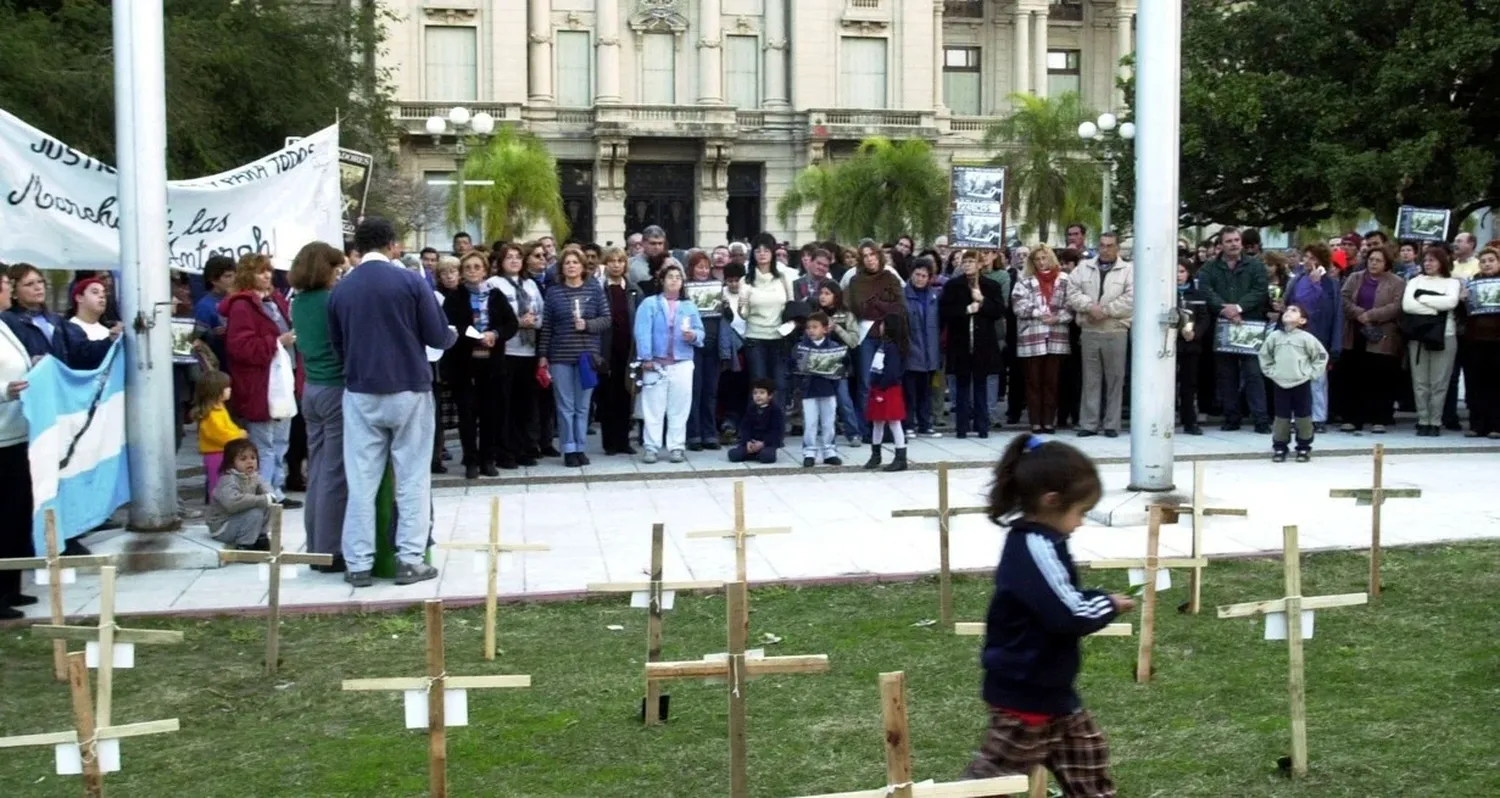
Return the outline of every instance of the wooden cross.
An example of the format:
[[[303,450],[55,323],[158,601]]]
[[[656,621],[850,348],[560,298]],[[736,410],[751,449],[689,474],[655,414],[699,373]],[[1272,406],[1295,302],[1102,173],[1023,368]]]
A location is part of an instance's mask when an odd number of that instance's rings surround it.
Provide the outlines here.
[[[65,621],[62,589],[65,576],[71,580],[74,568],[110,565],[116,560],[113,555],[63,556],[59,555],[55,515],[53,509],[44,510],[44,524],[47,553],[45,557],[15,558],[0,560],[0,570],[45,570],[49,591],[51,624],[61,626]],[[54,678],[63,683],[69,682],[66,643],[60,639],[53,642]]]
[[[500,537],[500,498],[496,496],[491,498],[490,513],[489,540],[485,543],[447,543],[438,545],[440,549],[482,552],[486,563],[486,589],[483,655],[486,660],[494,660],[496,656],[498,601],[498,578],[501,567],[502,553],[513,552],[539,552],[550,551],[550,544],[522,544],[502,543]]]
[[[112,718],[112,696],[114,661],[117,644],[175,644],[183,642],[184,636],[180,631],[124,629],[117,626],[115,618],[116,567],[104,566],[100,570],[101,590],[97,626],[91,627],[55,625],[37,625],[32,627],[33,635],[64,642],[70,640],[97,641],[98,694],[95,715],[99,726],[110,726]]]
[[[645,674],[648,681],[673,679],[714,677],[727,678],[729,689],[728,725],[730,762],[730,798],[748,798],[745,682],[755,676],[775,674],[808,674],[829,672],[827,655],[783,656],[747,660],[748,612],[746,585],[742,580],[726,585],[726,608],[729,649],[727,659],[646,663]]]
[[[1193,490],[1191,504],[1172,508],[1180,513],[1190,513],[1192,517],[1192,540],[1190,556],[1195,560],[1202,558],[1202,534],[1204,527],[1204,518],[1212,516],[1225,516],[1248,517],[1248,510],[1236,508],[1216,508],[1206,506],[1204,483],[1204,461],[1193,461]],[[1188,601],[1178,609],[1191,614],[1199,614],[1201,607],[1201,595],[1203,567],[1192,566],[1190,576],[1190,593]]]
[[[1144,571],[1144,576],[1136,682],[1143,683],[1150,681],[1152,669],[1152,653],[1154,646],[1158,572],[1163,569],[1178,568],[1205,568],[1208,561],[1200,556],[1185,558],[1163,558],[1159,556],[1160,540],[1160,528],[1169,513],[1172,521],[1176,521],[1176,509],[1152,504],[1149,508],[1149,514],[1146,557],[1142,559],[1110,559],[1093,561],[1089,566],[1094,569],[1138,569]]]
[[[1369,594],[1363,593],[1307,597],[1301,595],[1302,590],[1298,530],[1297,526],[1285,526],[1284,531],[1284,575],[1286,596],[1280,599],[1222,606],[1218,607],[1218,617],[1222,619],[1254,616],[1258,614],[1282,614],[1286,620],[1286,636],[1289,654],[1289,683],[1292,739],[1291,774],[1297,778],[1307,774],[1306,707],[1302,613],[1306,611],[1367,604]],[[1268,640],[1270,632],[1268,620]]]
[[[695,531],[687,533],[687,538],[733,538],[735,547],[736,571],[735,581],[748,584],[746,556],[747,538],[763,535],[789,533],[793,530],[788,527],[766,528],[747,528],[745,518],[743,482],[737,480],[734,484],[734,528],[730,530],[717,530]],[[748,628],[748,616],[743,621]]]
[[[446,673],[444,650],[443,601],[434,599],[425,601],[424,608],[426,631],[426,676],[411,678],[384,678],[343,680],[343,691],[402,691],[408,694],[408,703],[413,700],[412,693],[425,693],[429,754],[430,797],[445,798],[448,794],[446,775],[446,691],[494,688],[527,688],[531,686],[531,676],[523,675],[451,676]],[[464,708],[464,715],[457,725],[467,725],[466,694],[459,694],[458,698]]]
[[[179,731],[178,719],[153,721],[113,726],[97,722],[91,700],[85,654],[79,651],[66,655],[75,729],[67,731],[0,738],[0,748],[43,746],[77,746],[77,754],[84,785],[84,794],[90,798],[103,798],[103,775],[106,770],[119,770],[117,742],[114,746],[100,745],[106,741],[117,741],[124,738]],[[108,754],[111,762],[105,763],[101,756],[108,747],[114,750]]]
[[[947,464],[940,464],[937,471],[938,487],[938,505],[936,509],[901,509],[892,511],[891,518],[936,518],[938,522],[940,565],[939,577],[940,599],[940,622],[945,629],[952,629],[954,624],[950,551],[950,517],[960,515],[983,514],[988,512],[988,508],[982,506],[960,507],[949,507],[948,468]]]
[[[282,547],[282,521],[283,507],[274,503],[270,508],[270,550],[266,552],[233,550],[219,550],[219,561],[221,565],[231,563],[256,563],[265,565],[268,571],[269,588],[268,593],[268,611],[267,646],[265,666],[267,674],[275,674],[279,667],[279,638],[281,569],[282,565],[331,565],[333,560],[332,554],[286,553]]]
[[[717,581],[691,581],[663,582],[664,538],[664,524],[653,524],[649,582],[591,583],[586,586],[588,592],[645,594],[648,613],[647,632],[647,663],[655,663],[661,660],[663,629],[664,595],[677,590],[720,589],[725,583]],[[667,696],[662,695],[660,683],[647,678],[642,717],[645,725],[658,725],[666,713]]]
[[[1383,487],[1384,444],[1375,444],[1373,452],[1373,487],[1357,489],[1331,489],[1329,498],[1354,498],[1357,505],[1370,505],[1372,509],[1370,560],[1368,595],[1379,597],[1381,593],[1381,511],[1385,500],[1393,498],[1421,498],[1421,489],[1392,489]]]
[[[938,783],[926,782],[914,783],[904,672],[880,673],[879,680],[881,694],[887,777],[887,786],[873,790],[808,796],[802,798],[980,798],[1021,793],[1027,791],[1028,781],[1026,776],[1007,776],[978,780]]]

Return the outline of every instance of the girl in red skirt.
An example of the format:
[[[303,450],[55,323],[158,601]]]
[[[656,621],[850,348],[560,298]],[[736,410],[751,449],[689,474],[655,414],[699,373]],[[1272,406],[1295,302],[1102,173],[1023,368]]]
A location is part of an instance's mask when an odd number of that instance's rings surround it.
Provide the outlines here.
[[[871,386],[868,394],[866,417],[871,426],[872,453],[864,468],[873,470],[880,467],[882,462],[882,443],[886,427],[890,429],[895,452],[894,461],[882,469],[886,472],[899,472],[907,470],[907,447],[902,423],[907,414],[902,386],[909,346],[906,317],[899,314],[887,314],[881,325],[880,348],[874,357],[871,372]]]

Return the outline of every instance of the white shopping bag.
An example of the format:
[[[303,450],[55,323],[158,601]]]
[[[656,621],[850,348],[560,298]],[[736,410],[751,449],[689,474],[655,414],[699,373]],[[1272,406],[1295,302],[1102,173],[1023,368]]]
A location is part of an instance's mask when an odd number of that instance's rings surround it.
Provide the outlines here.
[[[295,387],[295,376],[292,359],[286,348],[279,343],[271,364],[268,386],[268,405],[271,418],[277,420],[290,419],[297,414]]]

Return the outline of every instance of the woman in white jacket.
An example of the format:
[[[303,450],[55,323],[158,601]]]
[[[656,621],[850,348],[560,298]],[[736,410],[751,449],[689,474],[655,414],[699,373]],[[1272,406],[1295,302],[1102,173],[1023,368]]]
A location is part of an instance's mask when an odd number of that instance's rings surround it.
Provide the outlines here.
[[[1446,250],[1439,247],[1429,247],[1424,256],[1422,272],[1407,282],[1402,304],[1405,319],[1402,326],[1408,340],[1408,355],[1418,417],[1417,432],[1418,436],[1435,437],[1440,434],[1440,422],[1457,350],[1456,329],[1453,312],[1459,301],[1463,282],[1451,276],[1451,258]]]
[[[31,367],[31,358],[24,346],[7,325],[0,323],[0,559],[34,557],[32,538],[32,515],[33,503],[28,452],[28,427],[22,412],[20,396],[27,387],[26,376]],[[24,617],[18,607],[36,603],[37,599],[20,593],[21,571],[0,571],[0,621]],[[0,272],[0,312],[11,307],[11,286],[8,277]]]

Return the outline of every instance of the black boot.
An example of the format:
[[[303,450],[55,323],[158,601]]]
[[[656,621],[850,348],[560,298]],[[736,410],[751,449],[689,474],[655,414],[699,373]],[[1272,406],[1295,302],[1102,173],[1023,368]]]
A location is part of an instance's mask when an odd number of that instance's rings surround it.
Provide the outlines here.
[[[895,454],[893,460],[890,464],[885,466],[882,470],[887,473],[901,472],[906,471],[908,467],[907,458],[907,450],[905,447],[895,448]]]
[[[864,469],[869,470],[873,470],[879,468],[882,463],[882,447],[879,445],[872,444],[870,457],[864,465]]]

